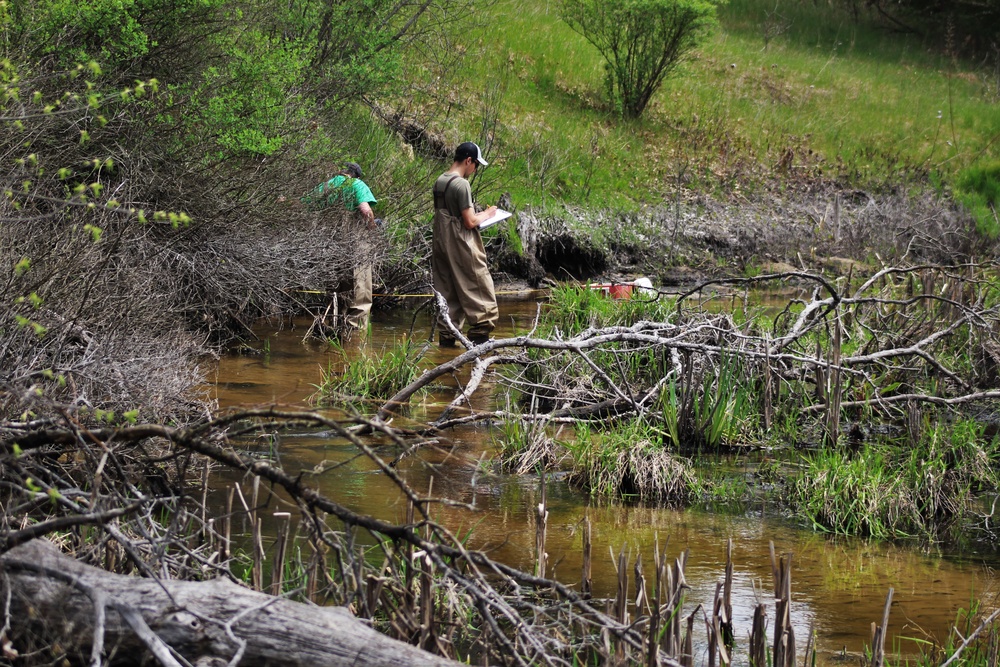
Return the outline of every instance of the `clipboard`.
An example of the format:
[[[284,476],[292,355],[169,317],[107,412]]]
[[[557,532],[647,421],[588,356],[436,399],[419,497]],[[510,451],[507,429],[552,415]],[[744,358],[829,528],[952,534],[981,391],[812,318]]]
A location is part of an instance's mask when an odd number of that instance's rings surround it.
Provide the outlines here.
[[[482,222],[478,225],[478,229],[482,230],[487,228],[512,216],[512,213],[498,208],[496,214],[490,218]]]

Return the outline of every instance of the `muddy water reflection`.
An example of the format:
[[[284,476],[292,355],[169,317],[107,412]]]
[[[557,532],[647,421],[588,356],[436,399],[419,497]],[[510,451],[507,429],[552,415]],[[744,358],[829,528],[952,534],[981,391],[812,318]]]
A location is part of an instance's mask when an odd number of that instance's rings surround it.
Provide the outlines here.
[[[578,582],[581,568],[581,520],[589,514],[593,526],[595,595],[614,595],[614,573],[609,548],[617,552],[623,544],[650,564],[656,540],[671,556],[686,548],[690,550],[687,578],[692,588],[685,608],[689,614],[698,603],[710,605],[716,582],[722,580],[726,540],[733,538],[735,573],[733,606],[738,641],[745,645],[755,603],[766,599],[771,582],[768,542],[773,541],[779,553],[793,552],[793,615],[800,644],[804,644],[810,624],[815,626],[822,655],[830,660],[843,651],[857,655],[869,640],[872,622],[881,619],[881,608],[889,585],[895,588],[890,632],[892,637],[943,637],[961,607],[993,587],[993,573],[983,564],[936,558],[906,547],[827,537],[792,528],[787,521],[762,515],[733,517],[693,510],[684,511],[617,505],[597,506],[559,480],[547,482],[549,504],[548,551],[553,575],[566,582]],[[433,495],[463,502],[469,507],[437,506],[433,517],[459,534],[472,533],[471,544],[508,563],[530,570],[534,540],[533,509],[538,501],[538,479],[491,475],[479,463],[490,453],[497,430],[481,425],[452,433],[434,449],[403,460],[399,467],[413,487],[424,490],[433,485]],[[320,379],[321,370],[342,361],[324,345],[301,343],[308,321],[280,332],[262,332],[261,356],[229,356],[220,361],[215,382],[221,407],[279,403],[302,407]],[[276,449],[282,465],[290,471],[309,470],[324,462],[344,462],[342,466],[312,479],[324,493],[358,511],[401,523],[406,509],[396,488],[348,444],[322,434],[304,433],[282,437]],[[411,331],[412,313],[375,313],[372,337],[365,345],[378,350]],[[502,303],[501,337],[528,329],[536,311],[535,303]],[[453,397],[445,390],[414,406],[413,417],[435,413]],[[458,353],[432,347],[430,363],[441,363]],[[429,319],[420,315],[414,335],[426,338]],[[477,408],[489,407],[488,385],[476,396]],[[893,642],[886,644],[912,654],[914,642]],[[358,354],[360,343],[349,343],[347,354]],[[390,459],[398,452],[386,449],[384,455]]]

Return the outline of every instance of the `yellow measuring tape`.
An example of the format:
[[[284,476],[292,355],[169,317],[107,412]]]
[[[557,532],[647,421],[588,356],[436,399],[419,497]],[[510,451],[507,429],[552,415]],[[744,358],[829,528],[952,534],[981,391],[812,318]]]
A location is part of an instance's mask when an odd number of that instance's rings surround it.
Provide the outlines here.
[[[373,297],[399,297],[430,298],[434,296],[433,294],[373,294]],[[527,292],[544,291],[540,289],[525,289],[523,290],[517,290],[495,291],[496,295],[505,294],[518,294]]]
[[[430,298],[434,296],[433,294],[390,294],[374,293],[372,297],[387,297],[410,298]],[[541,291],[545,290],[529,288],[530,289],[516,290],[496,291],[495,294],[518,294],[526,292]],[[306,294],[327,294],[327,291],[315,290],[296,290],[296,292]]]

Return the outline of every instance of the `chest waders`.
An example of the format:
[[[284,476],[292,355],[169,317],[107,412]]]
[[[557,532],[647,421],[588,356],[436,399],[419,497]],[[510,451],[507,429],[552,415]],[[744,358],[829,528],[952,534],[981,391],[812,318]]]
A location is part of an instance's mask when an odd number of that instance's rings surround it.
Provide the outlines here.
[[[470,325],[468,335],[474,342],[484,342],[495,327],[499,317],[493,281],[486,264],[486,255],[478,229],[466,229],[461,219],[448,210],[445,196],[449,187],[458,176],[454,174],[440,190],[436,181],[433,189],[434,211],[432,254],[432,276],[434,289],[442,294],[447,303],[449,316],[455,327],[461,330],[467,321]],[[452,337],[442,315],[439,319],[442,341],[447,342]]]

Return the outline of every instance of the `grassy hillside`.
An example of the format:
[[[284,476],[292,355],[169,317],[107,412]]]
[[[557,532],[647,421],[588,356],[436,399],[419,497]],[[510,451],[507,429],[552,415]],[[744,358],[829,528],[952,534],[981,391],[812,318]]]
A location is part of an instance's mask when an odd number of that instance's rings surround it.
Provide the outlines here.
[[[556,2],[537,0],[498,0],[480,13],[480,33],[462,35],[455,49],[464,56],[461,67],[435,67],[428,58],[413,53],[405,62],[415,90],[391,103],[450,140],[484,136],[483,127],[495,127],[491,166],[479,184],[487,198],[508,190],[516,203],[568,203],[633,210],[672,197],[680,185],[721,195],[746,195],[792,183],[831,178],[845,188],[879,189],[953,183],[961,170],[1000,159],[1000,82],[994,70],[951,58],[929,40],[893,33],[863,14],[857,19],[824,3],[800,3],[789,0],[733,0],[719,10],[722,27],[658,94],[643,119],[632,124],[613,117],[603,102],[603,64],[595,49],[558,19]]]

